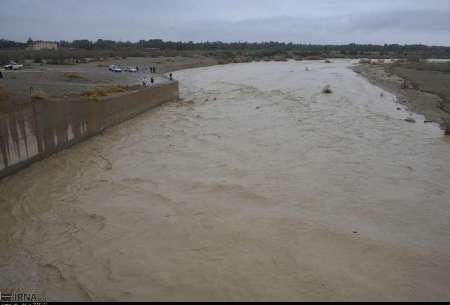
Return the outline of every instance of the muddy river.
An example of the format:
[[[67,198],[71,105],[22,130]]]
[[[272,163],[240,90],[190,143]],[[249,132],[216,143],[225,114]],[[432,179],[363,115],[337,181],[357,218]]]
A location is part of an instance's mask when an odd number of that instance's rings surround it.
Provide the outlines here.
[[[450,141],[435,124],[424,124],[424,119],[398,107],[393,96],[372,85],[348,68],[352,62],[341,60],[328,64],[321,62],[250,63],[186,70],[174,74],[181,82],[182,102],[167,104],[111,129],[96,137],[38,163],[0,182],[0,288],[25,289],[54,300],[298,300],[450,300]],[[327,83],[334,92],[327,95],[320,93]],[[407,117],[415,117],[416,123],[404,122]]]

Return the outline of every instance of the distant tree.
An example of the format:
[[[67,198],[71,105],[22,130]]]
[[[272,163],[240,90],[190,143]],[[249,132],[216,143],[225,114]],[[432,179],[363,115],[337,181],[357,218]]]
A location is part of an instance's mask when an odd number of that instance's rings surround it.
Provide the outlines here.
[[[93,49],[93,43],[90,41],[85,39],[83,40],[74,40],[72,43],[73,47],[75,48],[82,49],[86,49],[88,50]]]
[[[26,44],[18,42],[2,39],[0,39],[0,49],[15,48],[23,48],[27,45]]]

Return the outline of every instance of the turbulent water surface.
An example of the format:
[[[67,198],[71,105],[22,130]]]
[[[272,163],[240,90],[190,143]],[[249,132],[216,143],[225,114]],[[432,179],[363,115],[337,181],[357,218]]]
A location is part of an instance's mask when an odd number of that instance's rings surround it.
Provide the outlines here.
[[[21,288],[34,291],[53,300],[426,300],[449,300],[450,293],[450,142],[435,124],[425,124],[422,117],[398,109],[393,96],[372,85],[349,69],[350,61],[304,62],[238,64],[181,71],[174,75],[181,80],[183,102],[167,104],[109,130],[104,134],[58,154],[0,182],[0,288]],[[327,83],[334,92],[328,95],[320,93]],[[417,120],[415,124],[403,121],[411,116]]]

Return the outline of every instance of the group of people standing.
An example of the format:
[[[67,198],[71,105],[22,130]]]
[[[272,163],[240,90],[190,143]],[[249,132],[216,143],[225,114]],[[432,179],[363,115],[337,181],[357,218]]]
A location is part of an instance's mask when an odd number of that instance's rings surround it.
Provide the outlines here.
[[[142,81],[142,85],[146,87],[147,86],[148,86],[149,81],[151,86],[152,85],[153,85],[155,81],[154,78],[155,77],[150,77],[150,79],[146,78]],[[169,75],[169,78],[172,82],[173,78],[173,74],[171,72]]]
[[[145,87],[150,85],[151,87],[155,82],[155,80],[153,76],[149,77],[151,78],[147,78],[147,77],[143,79],[142,84]],[[148,68],[151,74],[152,73],[156,73],[156,67],[154,66],[149,66]],[[172,81],[173,79],[173,73],[169,73],[169,80]],[[136,67],[136,70],[138,70],[138,67]]]
[[[142,85],[145,87],[149,85],[148,84],[149,80],[146,78],[142,81]],[[150,84],[153,85],[154,83],[154,78],[152,77],[150,77]]]
[[[150,73],[156,73],[156,67],[154,66],[149,66],[149,69]],[[173,75],[171,72],[169,75],[169,79],[172,80],[173,80]]]

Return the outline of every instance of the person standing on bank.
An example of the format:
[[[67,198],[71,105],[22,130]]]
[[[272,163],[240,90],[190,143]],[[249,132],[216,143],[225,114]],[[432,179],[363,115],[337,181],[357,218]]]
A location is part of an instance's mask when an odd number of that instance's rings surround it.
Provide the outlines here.
[[[155,78],[151,77],[150,81],[153,86],[154,83],[154,79]]]
[[[171,72],[169,75],[170,80],[173,80],[173,74]]]

